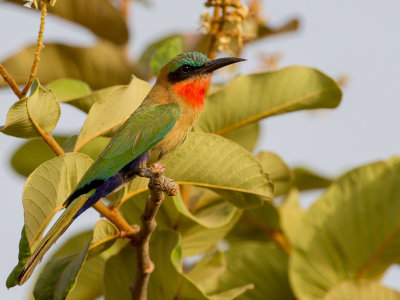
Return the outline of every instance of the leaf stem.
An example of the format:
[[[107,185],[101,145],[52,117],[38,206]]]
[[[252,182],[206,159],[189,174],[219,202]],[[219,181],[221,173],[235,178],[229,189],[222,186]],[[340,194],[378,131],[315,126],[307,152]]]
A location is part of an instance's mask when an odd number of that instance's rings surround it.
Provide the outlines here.
[[[29,90],[34,80],[39,63],[40,59],[40,53],[42,48],[44,47],[42,43],[44,30],[45,23],[45,19],[47,14],[47,2],[48,1],[44,0],[41,3],[41,20],[38,37],[37,41],[36,48],[33,65],[32,66],[29,79],[24,88],[21,92],[20,97],[20,98],[24,98]]]
[[[145,210],[141,218],[142,226],[135,240],[131,243],[136,247],[137,259],[137,270],[134,282],[131,288],[131,295],[133,300],[147,300],[147,289],[150,276],[154,269],[154,263],[151,261],[149,245],[151,235],[157,227],[155,217],[161,204],[164,200],[164,192],[171,196],[177,195],[178,191],[178,185],[174,183],[171,179],[165,177],[163,174],[165,167],[160,164],[153,164],[149,170],[151,174],[145,177],[150,177],[149,186],[150,194],[146,202]]]
[[[21,98],[21,92],[18,86],[15,81],[11,76],[6,70],[4,66],[0,64],[0,74],[1,74],[3,78],[13,91],[15,95],[19,98]]]

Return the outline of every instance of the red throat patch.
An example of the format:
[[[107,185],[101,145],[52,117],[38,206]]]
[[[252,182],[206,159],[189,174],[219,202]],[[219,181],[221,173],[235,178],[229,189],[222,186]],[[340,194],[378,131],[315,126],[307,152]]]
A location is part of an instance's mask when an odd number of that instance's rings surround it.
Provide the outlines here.
[[[186,80],[182,82],[174,83],[173,87],[176,93],[177,93],[187,102],[193,106],[204,106],[204,100],[205,94],[210,84],[211,76],[206,76],[208,77],[197,78],[190,80]]]

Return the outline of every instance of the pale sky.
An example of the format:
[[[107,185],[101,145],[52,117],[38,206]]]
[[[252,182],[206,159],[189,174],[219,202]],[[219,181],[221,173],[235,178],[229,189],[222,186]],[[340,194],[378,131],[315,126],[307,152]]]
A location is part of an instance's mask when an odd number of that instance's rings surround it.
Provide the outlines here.
[[[242,70],[246,74],[257,68],[257,53],[262,52],[270,53],[281,52],[283,57],[279,66],[302,65],[314,67],[335,78],[345,74],[350,80],[345,88],[342,103],[338,109],[315,113],[303,112],[274,117],[262,122],[262,139],[256,149],[275,151],[290,165],[305,165],[332,176],[336,176],[354,167],[378,160],[385,160],[392,156],[400,154],[400,139],[394,134],[399,126],[400,96],[400,42],[399,38],[400,20],[399,16],[400,2],[396,0],[373,1],[369,0],[340,0],[332,1],[310,0],[265,0],[265,11],[272,25],[279,25],[293,17],[300,17],[301,27],[298,32],[256,43],[241,55],[249,60]],[[18,243],[23,222],[21,196],[24,179],[13,173],[9,166],[10,153],[20,144],[21,140],[0,134],[2,149],[0,153],[0,176],[3,202],[0,212],[2,245],[0,260],[0,299],[23,299],[30,289],[29,285],[7,291],[5,287],[5,280],[17,261]],[[153,0],[150,9],[138,4],[132,8],[130,25],[132,55],[137,56],[146,44],[165,34],[178,31],[193,31],[199,29],[198,20],[204,1],[186,0]],[[0,61],[36,39],[39,22],[39,15],[13,5],[0,4]],[[66,42],[70,44],[89,45],[95,42],[95,38],[86,30],[49,15],[46,25],[44,42]],[[56,133],[78,131],[83,122],[84,114],[63,104],[61,118]],[[4,124],[7,110],[17,99],[8,89],[0,89],[0,123]],[[69,229],[67,235],[92,226],[97,218],[95,211],[88,211]],[[392,267],[384,279],[383,283],[400,291],[400,267]]]

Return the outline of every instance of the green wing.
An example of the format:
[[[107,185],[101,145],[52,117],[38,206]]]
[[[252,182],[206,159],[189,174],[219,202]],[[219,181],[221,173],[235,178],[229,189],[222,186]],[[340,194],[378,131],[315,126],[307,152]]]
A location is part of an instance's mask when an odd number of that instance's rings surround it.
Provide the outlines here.
[[[104,181],[111,177],[127,164],[148,151],[157,143],[171,130],[182,113],[181,106],[177,103],[169,103],[169,104],[153,106],[136,110],[115,134],[106,147],[93,164],[84,175],[77,186],[75,190],[76,191],[98,180]]]

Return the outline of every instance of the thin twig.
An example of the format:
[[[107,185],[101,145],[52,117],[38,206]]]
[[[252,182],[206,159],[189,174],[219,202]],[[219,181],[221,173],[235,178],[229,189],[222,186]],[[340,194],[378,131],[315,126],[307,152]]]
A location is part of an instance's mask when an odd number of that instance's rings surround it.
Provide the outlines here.
[[[0,64],[0,74],[1,74],[3,78],[13,91],[18,98],[21,98],[21,92],[18,86],[15,81],[11,76],[6,70],[4,66]]]
[[[217,4],[217,3],[213,4],[214,6],[214,16],[213,14],[211,29],[210,34],[211,36],[207,54],[210,59],[215,59],[217,50],[218,39],[220,34],[223,30],[224,26],[226,13],[228,8],[229,4],[225,3],[225,1],[221,1],[223,2]]]
[[[33,65],[32,66],[29,79],[25,86],[20,95],[20,99],[21,98],[25,97],[31,86],[34,80],[39,63],[40,57],[40,53],[43,46],[42,42],[45,23],[45,18],[47,14],[47,2],[48,1],[44,0],[41,3],[41,20],[39,32],[37,41],[36,48]]]
[[[157,224],[155,220],[156,215],[160,206],[164,200],[164,192],[171,196],[177,195],[179,188],[171,179],[165,177],[163,174],[165,168],[160,164],[154,164],[149,170],[151,174],[149,174],[150,179],[149,186],[150,194],[146,202],[145,210],[141,218],[142,226],[136,238],[132,243],[136,248],[137,258],[137,269],[134,283],[131,287],[131,295],[133,300],[147,300],[147,289],[150,276],[154,269],[154,264],[151,260],[150,255],[149,244],[151,235],[156,228]]]

